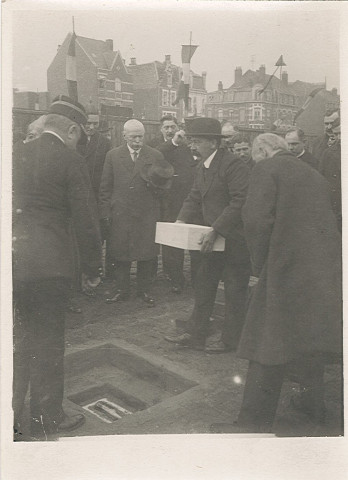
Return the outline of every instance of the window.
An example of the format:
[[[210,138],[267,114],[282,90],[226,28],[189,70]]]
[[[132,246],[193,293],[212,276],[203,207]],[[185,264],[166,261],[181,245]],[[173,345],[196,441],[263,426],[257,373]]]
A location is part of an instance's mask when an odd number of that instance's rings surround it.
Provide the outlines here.
[[[169,94],[168,90],[162,90],[162,105],[165,106],[169,106]]]
[[[168,87],[171,87],[172,85],[172,73],[167,73],[167,83]]]
[[[99,88],[104,88],[105,86],[105,79],[101,78],[103,79],[99,79],[98,84],[99,82]]]
[[[172,106],[175,101],[176,99],[176,93],[175,91],[171,91],[170,94],[170,102]]]
[[[223,109],[219,109],[218,112],[218,119],[221,120],[223,119]]]
[[[119,78],[115,78],[115,90],[116,92],[120,92],[122,89],[122,84],[120,79]]]
[[[207,115],[208,117],[212,117],[212,111],[209,107],[207,110]]]

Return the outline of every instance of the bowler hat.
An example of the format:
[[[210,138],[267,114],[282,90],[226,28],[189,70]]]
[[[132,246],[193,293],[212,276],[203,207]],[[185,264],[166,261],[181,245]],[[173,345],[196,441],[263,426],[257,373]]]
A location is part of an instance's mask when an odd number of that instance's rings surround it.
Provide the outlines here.
[[[174,173],[174,169],[172,165],[168,163],[165,159],[161,159],[155,162],[157,163],[145,164],[143,165],[140,172],[140,176],[148,183],[150,187],[163,190],[171,188],[172,178]]]
[[[206,118],[200,117],[202,118],[196,118],[191,121],[187,124],[187,135],[196,137],[200,136],[213,137],[221,137],[225,136],[221,134],[221,126],[220,122],[216,119],[210,118]]]
[[[64,95],[60,95],[55,97],[49,109],[49,113],[56,114],[64,116],[68,118],[74,122],[80,125],[85,125],[87,121],[87,117],[85,109],[83,105],[69,97]]]

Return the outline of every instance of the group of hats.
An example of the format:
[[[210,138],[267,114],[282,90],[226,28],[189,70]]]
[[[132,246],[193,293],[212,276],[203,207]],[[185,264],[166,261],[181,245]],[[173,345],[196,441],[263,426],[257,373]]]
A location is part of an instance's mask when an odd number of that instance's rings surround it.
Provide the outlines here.
[[[144,166],[141,172],[141,176],[150,186],[164,190],[170,188],[174,171],[173,167],[163,159],[147,166]],[[67,117],[71,120],[80,125],[85,125],[88,119],[86,111],[82,104],[65,95],[58,95],[53,101],[50,107],[49,112]],[[224,137],[221,133],[221,125],[218,120],[211,118],[195,118],[187,122],[187,135],[198,137]]]

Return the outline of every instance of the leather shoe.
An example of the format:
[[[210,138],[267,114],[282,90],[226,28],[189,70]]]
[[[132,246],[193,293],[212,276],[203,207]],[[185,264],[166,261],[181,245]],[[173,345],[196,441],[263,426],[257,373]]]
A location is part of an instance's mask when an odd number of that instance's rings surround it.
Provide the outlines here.
[[[154,298],[150,295],[144,292],[145,293],[138,293],[138,295],[137,296],[141,298],[146,304],[147,302],[148,307],[154,307],[155,303],[155,302]]]
[[[115,294],[111,297],[106,299],[105,302],[108,303],[113,303],[127,300],[129,297],[129,293],[121,290],[116,290]]]
[[[81,426],[85,421],[85,417],[83,414],[79,414],[71,416],[67,416],[65,413],[63,419],[59,424],[58,427],[58,432],[62,432],[61,433],[73,430]]]
[[[205,352],[212,354],[227,353],[232,351],[232,347],[224,343],[223,341],[219,340],[219,341],[212,343],[211,343],[205,347]]]
[[[169,342],[172,343],[183,346],[193,348],[193,349],[203,351],[204,349],[204,343],[200,342],[197,341],[191,334],[185,333],[184,334],[169,336],[165,336],[164,339]]]

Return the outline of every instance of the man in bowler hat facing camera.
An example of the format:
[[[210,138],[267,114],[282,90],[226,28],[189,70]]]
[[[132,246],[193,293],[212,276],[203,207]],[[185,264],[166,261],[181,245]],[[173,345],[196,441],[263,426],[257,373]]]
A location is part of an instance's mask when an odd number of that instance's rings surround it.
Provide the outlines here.
[[[84,420],[84,415],[67,416],[62,409],[64,382],[63,362],[64,358],[64,318],[69,287],[72,276],[72,265],[69,226],[72,217],[81,259],[81,266],[86,285],[90,288],[98,284],[101,264],[101,247],[100,236],[90,203],[90,194],[80,167],[81,158],[76,151],[77,144],[84,135],[82,126],[87,119],[83,106],[68,97],[61,95],[52,102],[42,134],[39,138],[25,144],[15,152],[13,162],[13,272],[14,326],[14,367],[13,398],[15,441],[23,438],[21,429],[22,415],[26,393],[30,384],[31,438],[35,440],[55,439],[59,433],[71,430],[81,425]]]
[[[203,236],[201,248],[201,262],[195,279],[195,304],[193,313],[188,323],[187,330],[184,334],[164,337],[168,341],[212,353],[222,353],[233,350],[237,346],[244,319],[247,289],[250,271],[249,255],[244,238],[241,216],[241,210],[246,198],[249,178],[249,169],[243,162],[225,149],[220,149],[221,133],[221,125],[217,120],[209,118],[197,118],[190,123],[188,134],[191,140],[191,144],[200,153],[202,160],[198,166],[194,184],[178,216],[178,222],[191,223],[192,219],[203,218],[202,224],[211,227],[210,231]],[[209,327],[209,320],[213,310],[218,284],[221,279],[224,279],[225,295],[225,320],[221,340],[210,345],[206,345]],[[219,234],[226,239],[225,252],[213,252],[214,242]]]

